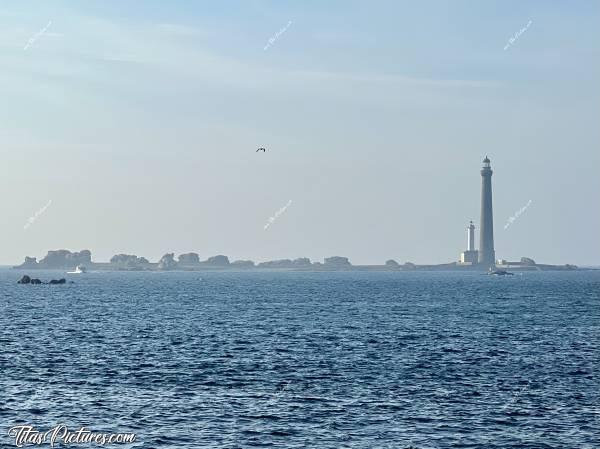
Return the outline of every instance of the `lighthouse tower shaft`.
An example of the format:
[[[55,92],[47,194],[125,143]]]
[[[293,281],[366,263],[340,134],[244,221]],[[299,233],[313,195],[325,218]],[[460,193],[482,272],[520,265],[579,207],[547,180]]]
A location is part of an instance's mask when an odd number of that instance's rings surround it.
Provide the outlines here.
[[[484,164],[481,173],[482,179],[481,202],[480,236],[479,253],[479,263],[487,267],[495,267],[495,252],[494,247],[493,224],[492,189],[492,184],[491,180],[493,172],[490,166],[490,160],[486,157],[483,162]]]

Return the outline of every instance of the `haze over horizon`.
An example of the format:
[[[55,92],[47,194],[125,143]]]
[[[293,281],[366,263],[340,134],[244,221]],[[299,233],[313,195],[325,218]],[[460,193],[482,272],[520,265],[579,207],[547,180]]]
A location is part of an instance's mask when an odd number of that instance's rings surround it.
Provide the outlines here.
[[[202,259],[218,254],[257,261],[302,257],[317,261],[333,255],[348,257],[353,264],[380,264],[388,259],[421,264],[455,262],[466,247],[466,227],[471,219],[479,227],[482,158],[491,158],[496,258],[514,260],[528,256],[540,263],[600,265],[599,150],[600,3],[577,1],[561,3],[503,1],[343,2],[224,2],[160,1],[106,3],[94,0],[80,5],[62,1],[6,1],[0,6],[1,116],[0,175],[2,218],[0,222],[0,265],[20,264],[25,256],[43,257],[49,249],[91,250],[93,260],[101,262],[118,253],[135,254],[156,261],[165,253],[197,252]],[[504,225],[527,205],[506,230]],[[531,21],[506,50],[505,45]],[[264,225],[288,204],[269,226]],[[25,229],[24,225],[47,205]]]

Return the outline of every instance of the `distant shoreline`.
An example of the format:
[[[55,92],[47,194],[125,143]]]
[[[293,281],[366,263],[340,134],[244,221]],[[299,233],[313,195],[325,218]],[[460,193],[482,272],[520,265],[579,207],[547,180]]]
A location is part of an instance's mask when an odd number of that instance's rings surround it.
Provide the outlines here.
[[[267,271],[284,272],[335,272],[350,271],[375,272],[421,272],[425,271],[464,272],[487,272],[483,267],[474,266],[446,265],[417,265],[410,268],[400,267],[391,267],[384,265],[322,266],[292,267],[242,267],[233,265],[227,266],[181,266],[168,269],[159,269],[156,264],[148,264],[156,266],[140,267],[121,267],[106,263],[92,263],[85,266],[88,271],[125,272],[201,272],[224,271],[249,272],[263,272]],[[527,267],[512,267],[508,269],[513,272],[565,271],[591,271],[600,270],[600,268],[585,267],[569,268],[565,266],[549,265],[538,265]],[[27,271],[29,270],[38,271],[46,270],[53,271],[73,270],[75,266],[43,267],[3,266],[8,269]]]
[[[308,272],[401,272],[405,273],[418,272],[450,272],[479,273],[486,274],[487,270],[475,267],[469,268],[463,267],[445,268],[432,266],[424,267],[419,267],[412,269],[394,269],[379,265],[372,265],[345,267],[323,267],[319,268],[315,267],[299,268],[267,268],[257,267],[251,268],[229,267],[209,267],[187,268],[177,268],[168,270],[148,269],[129,269],[114,267],[98,267],[91,265],[86,272],[133,272],[137,273],[146,272],[162,273],[189,272]],[[512,268],[508,271],[518,273],[531,272],[571,272],[600,271],[600,267],[581,267],[568,269],[563,266],[544,266],[546,267],[528,268]],[[58,268],[23,268],[18,266],[4,265],[0,265],[0,269],[25,272],[30,271],[58,271],[63,272],[71,269],[70,267]]]
[[[22,265],[13,266],[14,269],[29,270],[73,270],[79,267],[84,270],[105,271],[260,271],[268,270],[283,271],[386,271],[390,272],[401,271],[467,271],[486,272],[490,269],[517,271],[566,271],[581,270],[583,269],[571,264],[560,265],[538,264],[532,259],[523,256],[517,263],[499,259],[494,266],[455,262],[440,264],[419,265],[409,262],[401,264],[391,258],[381,265],[353,265],[347,257],[333,256],[325,258],[323,262],[312,262],[309,258],[283,259],[257,263],[251,260],[238,260],[231,262],[226,255],[215,255],[202,262],[199,255],[193,252],[181,254],[176,259],[174,253],[167,253],[157,262],[151,262],[146,258],[128,254],[116,254],[107,262],[93,262],[91,253],[88,249],[77,252],[62,249],[48,251],[47,255],[39,261],[34,257],[26,257]]]

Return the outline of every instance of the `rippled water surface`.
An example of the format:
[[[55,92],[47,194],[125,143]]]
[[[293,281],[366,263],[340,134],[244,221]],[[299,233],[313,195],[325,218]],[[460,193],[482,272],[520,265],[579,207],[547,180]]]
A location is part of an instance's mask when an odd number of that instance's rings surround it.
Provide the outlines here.
[[[136,444],[105,447],[182,448],[236,448],[255,447],[306,448],[600,448],[600,272],[532,273],[503,278],[464,273],[245,273],[241,272],[161,273],[91,273],[73,276],[55,272],[33,272],[42,279],[69,276],[76,283],[59,286],[15,284],[23,272],[1,269],[0,280],[0,447],[15,447],[7,428],[27,422],[44,431],[59,424],[113,432],[136,432]],[[99,447],[91,444],[68,447]]]

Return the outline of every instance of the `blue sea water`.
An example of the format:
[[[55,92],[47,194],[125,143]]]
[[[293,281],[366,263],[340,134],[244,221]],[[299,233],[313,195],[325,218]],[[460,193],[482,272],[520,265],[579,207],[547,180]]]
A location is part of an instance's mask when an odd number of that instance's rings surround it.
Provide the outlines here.
[[[532,273],[501,278],[471,273],[417,272],[201,272],[135,273],[103,272],[73,275],[56,272],[28,273],[43,279],[66,277],[76,283],[56,286],[16,285],[22,271],[1,269],[0,276],[0,447],[16,447],[7,432],[12,425],[29,424],[42,431],[63,423],[74,430],[84,426],[96,431],[137,433],[136,444],[104,447],[175,448],[584,448],[600,448],[600,272]],[[68,447],[99,447],[91,444]]]

